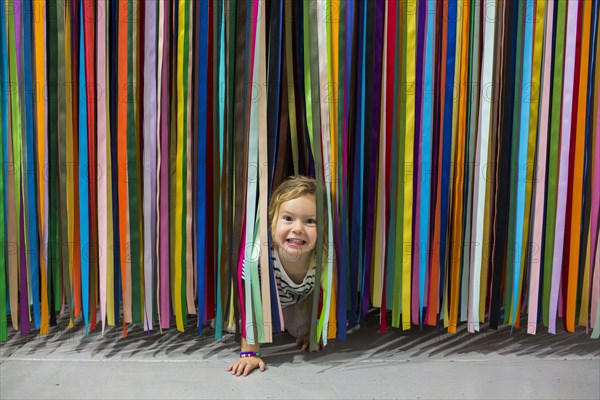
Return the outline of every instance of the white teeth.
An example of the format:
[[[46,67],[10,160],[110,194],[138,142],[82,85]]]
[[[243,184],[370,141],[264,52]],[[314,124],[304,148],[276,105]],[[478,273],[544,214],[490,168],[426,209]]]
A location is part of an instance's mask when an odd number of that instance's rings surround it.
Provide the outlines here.
[[[300,245],[304,244],[304,240],[291,238],[286,240],[289,242],[295,244]]]

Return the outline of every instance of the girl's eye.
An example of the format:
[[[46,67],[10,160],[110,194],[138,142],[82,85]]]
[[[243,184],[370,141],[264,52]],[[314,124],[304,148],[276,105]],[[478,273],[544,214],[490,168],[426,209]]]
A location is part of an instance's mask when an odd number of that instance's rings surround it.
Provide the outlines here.
[[[285,221],[292,221],[292,218],[290,216],[286,215],[282,216],[282,219]]]
[[[316,225],[316,220],[311,218],[310,218],[306,220],[306,224],[312,225]]]

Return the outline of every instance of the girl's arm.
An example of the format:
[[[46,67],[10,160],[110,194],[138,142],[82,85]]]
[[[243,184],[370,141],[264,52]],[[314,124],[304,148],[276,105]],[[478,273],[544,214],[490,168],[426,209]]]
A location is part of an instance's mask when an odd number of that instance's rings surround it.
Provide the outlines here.
[[[266,364],[258,354],[257,356],[241,357],[236,361],[228,366],[227,371],[230,371],[232,375],[241,376],[239,375],[247,376],[253,369],[259,368],[261,372],[264,372],[266,368]],[[242,336],[241,343],[241,352],[254,352],[259,354],[260,350],[260,344],[251,345],[247,343]]]

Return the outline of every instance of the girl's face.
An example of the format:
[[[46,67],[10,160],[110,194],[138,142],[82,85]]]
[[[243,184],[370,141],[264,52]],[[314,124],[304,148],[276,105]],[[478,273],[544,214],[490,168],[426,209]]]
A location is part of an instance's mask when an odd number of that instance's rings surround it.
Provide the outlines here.
[[[304,196],[281,203],[276,218],[274,238],[279,247],[280,254],[287,258],[290,262],[307,256],[315,248],[317,236],[316,213],[316,206],[315,199],[310,196]]]

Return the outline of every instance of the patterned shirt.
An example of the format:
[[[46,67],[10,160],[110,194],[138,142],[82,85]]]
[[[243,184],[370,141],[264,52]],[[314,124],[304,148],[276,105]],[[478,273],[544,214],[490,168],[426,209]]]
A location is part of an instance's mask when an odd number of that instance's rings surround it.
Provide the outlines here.
[[[315,275],[316,267],[312,267],[307,273],[303,281],[299,284],[294,283],[285,270],[279,259],[277,251],[272,251],[272,256],[274,272],[278,290],[281,306],[283,308],[299,303],[305,299],[313,290],[315,282]]]
[[[312,292],[315,282],[316,265],[309,270],[301,283],[297,284],[289,277],[283,266],[275,249],[271,249],[271,258],[273,262],[273,266],[274,274],[282,309],[301,302]],[[246,263],[244,259],[242,267],[242,278],[245,279],[245,271]],[[260,267],[259,269],[259,278],[260,276]]]

